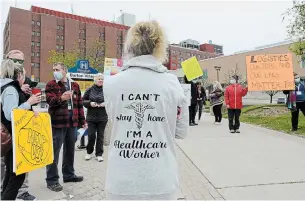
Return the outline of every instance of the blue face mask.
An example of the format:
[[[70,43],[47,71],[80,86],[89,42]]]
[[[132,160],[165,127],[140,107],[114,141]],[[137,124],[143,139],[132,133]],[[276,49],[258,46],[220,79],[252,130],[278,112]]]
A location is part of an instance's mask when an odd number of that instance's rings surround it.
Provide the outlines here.
[[[60,80],[64,77],[63,76],[62,72],[58,71],[57,71],[53,72],[53,73],[55,80],[59,81]]]

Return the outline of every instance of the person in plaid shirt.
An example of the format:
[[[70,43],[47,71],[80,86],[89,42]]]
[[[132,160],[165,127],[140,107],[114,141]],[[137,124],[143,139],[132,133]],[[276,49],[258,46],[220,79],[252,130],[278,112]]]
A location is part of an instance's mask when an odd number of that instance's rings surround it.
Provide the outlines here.
[[[62,165],[63,181],[66,182],[82,182],[84,177],[75,175],[74,166],[74,161],[75,145],[77,128],[84,127],[82,128],[87,128],[87,124],[85,120],[81,95],[81,92],[78,84],[67,78],[67,68],[63,63],[59,62],[54,64],[53,67],[54,80],[48,82],[45,89],[47,102],[49,105],[49,113],[51,117],[53,138],[54,159],[53,163],[47,166],[47,179],[46,177],[47,186],[50,190],[58,192],[64,188],[59,183],[58,167],[59,154],[63,143],[63,161]]]

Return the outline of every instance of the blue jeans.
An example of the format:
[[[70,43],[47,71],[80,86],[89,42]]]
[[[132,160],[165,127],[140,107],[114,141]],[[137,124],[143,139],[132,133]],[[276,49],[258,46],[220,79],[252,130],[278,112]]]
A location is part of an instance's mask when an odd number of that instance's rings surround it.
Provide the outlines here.
[[[75,177],[74,164],[75,144],[77,128],[75,127],[70,127],[68,128],[52,128],[53,136],[53,143],[54,159],[53,163],[47,166],[46,169],[47,177],[46,179],[47,185],[53,185],[59,183],[58,167],[58,163],[60,151],[63,144],[63,158],[62,167],[63,179],[69,179]]]

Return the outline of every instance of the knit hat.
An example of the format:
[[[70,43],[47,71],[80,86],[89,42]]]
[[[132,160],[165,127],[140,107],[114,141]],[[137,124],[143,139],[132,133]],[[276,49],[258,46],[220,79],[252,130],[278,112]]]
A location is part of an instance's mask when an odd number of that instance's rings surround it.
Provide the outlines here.
[[[11,50],[6,56],[6,58],[15,59],[24,60],[24,54],[19,50]]]

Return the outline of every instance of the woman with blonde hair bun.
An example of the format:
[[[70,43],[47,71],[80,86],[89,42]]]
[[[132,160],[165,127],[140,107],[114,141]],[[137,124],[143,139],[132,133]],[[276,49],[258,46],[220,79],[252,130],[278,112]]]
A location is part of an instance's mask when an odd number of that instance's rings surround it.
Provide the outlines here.
[[[163,30],[156,21],[138,23],[129,29],[125,45],[125,56],[128,60],[124,64],[122,72],[108,78],[104,87],[105,105],[108,116],[112,123],[112,127],[108,158],[108,165],[106,177],[106,191],[108,200],[176,200],[176,192],[179,187],[178,174],[178,168],[175,149],[175,138],[183,138],[187,135],[189,119],[188,112],[188,101],[176,76],[168,73],[167,68],[162,65],[167,59],[167,41]]]

